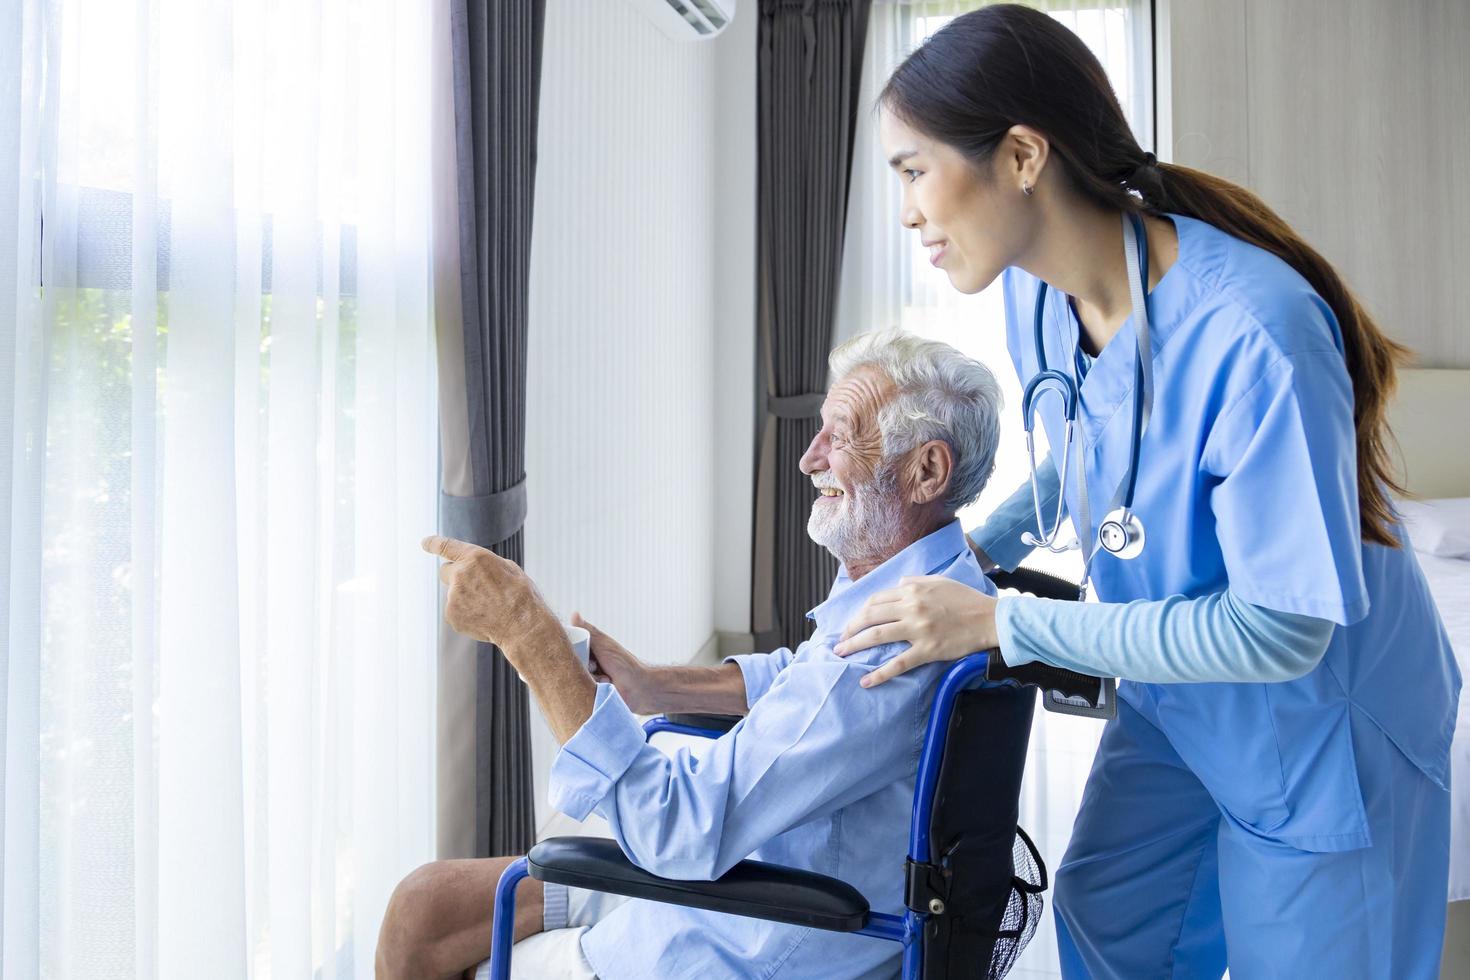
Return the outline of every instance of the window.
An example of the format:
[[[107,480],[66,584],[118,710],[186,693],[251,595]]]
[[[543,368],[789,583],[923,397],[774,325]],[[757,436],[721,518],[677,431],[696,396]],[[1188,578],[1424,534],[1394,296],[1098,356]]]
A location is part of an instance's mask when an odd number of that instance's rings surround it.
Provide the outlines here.
[[[436,525],[437,479],[428,230],[429,5],[418,0],[204,3],[193,0],[20,0],[18,15],[0,19],[0,88],[20,74],[0,123],[0,247],[14,239],[35,259],[0,281],[0,302],[14,312],[14,383],[0,383],[0,484],[14,504],[0,512],[13,570],[0,590],[6,645],[0,652],[0,741],[5,771],[5,967],[20,976],[187,976],[201,969],[257,978],[367,975],[383,908],[396,881],[434,853],[434,675],[438,605],[432,562],[416,545]]]

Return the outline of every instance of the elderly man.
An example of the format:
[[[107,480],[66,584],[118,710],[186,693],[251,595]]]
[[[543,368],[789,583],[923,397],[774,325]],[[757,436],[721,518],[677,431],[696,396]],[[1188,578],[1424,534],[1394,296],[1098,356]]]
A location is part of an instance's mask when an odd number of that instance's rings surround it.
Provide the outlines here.
[[[527,681],[561,747],[551,772],[550,801],[575,819],[599,812],[632,862],[665,878],[714,879],[746,857],[810,870],[854,883],[877,911],[900,913],[909,812],[926,718],[944,664],[919,667],[866,691],[865,675],[902,653],[903,645],[888,643],[841,659],[832,652],[847,622],[869,597],[898,586],[905,576],[943,575],[990,594],[993,590],[970,551],[955,512],[978,496],[992,472],[1000,395],[988,369],[943,344],[887,330],[860,336],[832,353],[833,384],[821,409],[822,427],[799,463],[817,490],[807,529],[843,566],[828,598],[811,613],[815,633],[796,650],[732,657],[719,667],[648,667],[595,629],[592,644],[597,682],[577,661],[555,619],[519,567],[466,543],[430,537],[424,547],[450,560],[440,571],[450,588],[445,618],[459,631],[499,645]],[[518,976],[621,979],[721,977],[854,978],[896,974],[900,947],[880,940],[609,896],[526,880],[518,890],[513,967]],[[378,977],[457,977],[489,955],[493,888],[510,858],[430,863],[404,879],[390,902],[378,946]],[[683,750],[671,757],[646,744],[634,712],[695,711],[746,715],[697,757]]]

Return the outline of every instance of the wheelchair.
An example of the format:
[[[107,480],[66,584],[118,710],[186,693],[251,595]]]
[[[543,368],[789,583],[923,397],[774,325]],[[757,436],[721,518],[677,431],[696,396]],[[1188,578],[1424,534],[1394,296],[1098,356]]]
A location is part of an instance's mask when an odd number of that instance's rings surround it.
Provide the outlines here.
[[[953,980],[1004,977],[1036,928],[1047,883],[1046,868],[1032,841],[1018,825],[1018,802],[1038,688],[1090,703],[1100,697],[1104,680],[1037,663],[1010,669],[983,651],[955,662],[940,683],[930,712],[915,785],[908,855],[901,872],[905,877],[905,908],[901,916],[872,910],[859,890],[839,879],[747,859],[713,882],[672,880],[650,874],[630,862],[613,839],[563,836],[542,841],[505,870],[496,888],[490,980],[509,978],[516,886],[524,877],[642,899],[820,929],[877,937],[901,944],[903,980]],[[991,575],[996,585],[1050,598],[1077,599],[1076,584],[1025,568]],[[648,737],[663,731],[717,738],[739,717],[671,714],[651,719],[643,726]]]

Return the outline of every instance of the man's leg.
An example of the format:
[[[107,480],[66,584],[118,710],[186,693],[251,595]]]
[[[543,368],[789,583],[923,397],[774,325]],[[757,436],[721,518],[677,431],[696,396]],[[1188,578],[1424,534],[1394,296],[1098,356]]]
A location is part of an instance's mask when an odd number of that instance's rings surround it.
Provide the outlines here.
[[[390,899],[380,931],[376,957],[376,980],[444,980],[473,976],[476,965],[490,956],[494,895],[501,874],[516,858],[498,858],[437,861],[421,866],[402,880]],[[543,929],[543,883],[528,877],[517,886],[513,937],[516,942]]]

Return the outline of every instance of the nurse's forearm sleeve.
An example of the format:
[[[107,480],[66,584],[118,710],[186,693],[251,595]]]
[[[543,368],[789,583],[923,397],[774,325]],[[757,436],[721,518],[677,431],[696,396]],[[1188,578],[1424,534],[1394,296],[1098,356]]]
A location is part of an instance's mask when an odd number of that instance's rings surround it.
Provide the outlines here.
[[[1015,665],[1037,661],[1086,673],[1153,683],[1254,682],[1291,680],[1314,669],[1332,637],[1332,621],[1274,610],[1244,602],[1228,591],[1194,599],[1177,596],[1157,601],[1140,600],[1128,603],[1084,603],[1025,597],[1002,597],[996,612],[1001,654],[1007,663]]]
[[[1030,479],[1016,489],[986,520],[984,524],[969,533],[969,537],[1000,567],[1013,572],[1034,548],[1022,542],[1021,535],[1028,531],[1039,536]],[[1054,520],[1059,490],[1059,476],[1049,456],[1036,464],[1042,515],[1047,522]]]

